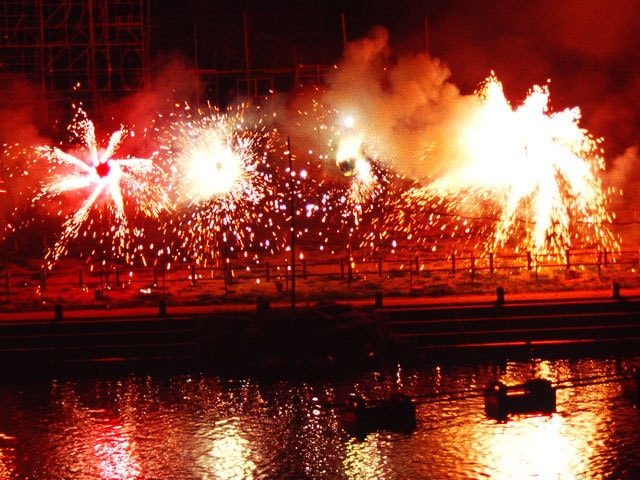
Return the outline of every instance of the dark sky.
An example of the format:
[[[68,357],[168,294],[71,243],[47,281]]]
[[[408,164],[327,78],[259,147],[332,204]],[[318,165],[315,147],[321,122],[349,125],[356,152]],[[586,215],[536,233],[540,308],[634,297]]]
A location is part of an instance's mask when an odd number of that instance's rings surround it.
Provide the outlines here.
[[[432,51],[450,65],[454,82],[467,90],[489,69],[494,69],[503,82],[507,96],[513,100],[521,98],[532,84],[550,81],[552,103],[558,108],[580,106],[584,120],[591,130],[605,134],[615,152],[637,142],[640,106],[640,43],[638,35],[640,28],[640,0],[623,0],[612,2],[601,0],[540,0],[525,2],[505,0],[491,2],[452,0],[447,3],[442,17],[431,26]]]
[[[157,35],[156,46],[189,49],[193,41],[193,29],[195,24],[209,41],[200,46],[201,53],[221,39],[237,46],[234,52],[218,50],[210,54],[229,62],[232,55],[243,59],[241,12],[247,12],[252,43],[252,62],[282,62],[291,59],[291,45],[296,44],[296,55],[303,61],[333,61],[342,51],[342,36],[340,14],[344,14],[347,39],[352,41],[367,35],[373,26],[380,25],[388,29],[394,54],[400,56],[423,51],[428,38],[430,54],[444,62],[451,69],[451,79],[463,93],[471,93],[493,69],[503,83],[508,99],[517,105],[534,84],[550,83],[552,105],[558,109],[579,106],[583,113],[583,124],[597,136],[605,136],[609,150],[617,155],[636,143],[640,130],[640,0],[531,0],[429,0],[366,1],[313,0],[231,1],[184,0],[179,2],[157,2],[152,8],[159,24],[173,26]]]

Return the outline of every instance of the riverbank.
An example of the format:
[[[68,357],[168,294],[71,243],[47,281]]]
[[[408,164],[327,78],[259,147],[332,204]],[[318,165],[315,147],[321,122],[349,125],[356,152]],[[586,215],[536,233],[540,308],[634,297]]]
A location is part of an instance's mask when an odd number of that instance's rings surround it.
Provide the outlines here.
[[[483,295],[472,295],[382,297],[316,302],[270,302],[263,301],[250,304],[183,305],[160,304],[154,307],[53,310],[0,314],[0,369],[5,377],[17,374],[70,375],[104,372],[151,371],[167,373],[190,371],[203,371],[230,376],[293,377],[306,378],[362,371],[382,370],[398,362],[428,363],[473,361],[480,358],[502,361],[508,358],[526,360],[533,356],[572,355],[588,349],[606,355],[607,349],[636,348],[640,345],[640,323],[636,322],[640,309],[640,290],[617,287],[609,289],[554,292],[514,293],[499,291]]]

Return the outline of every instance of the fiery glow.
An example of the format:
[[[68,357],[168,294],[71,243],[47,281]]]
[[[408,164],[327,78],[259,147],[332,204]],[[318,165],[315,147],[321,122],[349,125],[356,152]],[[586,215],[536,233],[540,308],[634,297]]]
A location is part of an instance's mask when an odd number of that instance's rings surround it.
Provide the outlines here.
[[[96,458],[97,469],[101,477],[105,479],[124,480],[132,480],[140,477],[141,473],[141,466],[136,454],[136,445],[122,425],[116,423],[103,426],[102,431],[97,432],[97,437],[96,442],[93,446],[93,450]]]
[[[44,201],[51,202],[63,195],[73,204],[75,199],[80,199],[80,205],[64,222],[63,231],[55,245],[46,252],[45,259],[51,264],[67,252],[68,242],[81,234],[86,237],[91,234],[100,237],[97,243],[102,243],[109,236],[113,242],[111,253],[117,257],[127,253],[127,245],[130,229],[128,224],[126,206],[131,203],[134,210],[148,216],[155,217],[168,206],[168,197],[162,187],[163,172],[151,159],[135,158],[114,158],[115,154],[128,132],[123,127],[111,134],[105,147],[101,148],[97,141],[93,122],[87,118],[83,110],[79,108],[72,124],[68,128],[74,139],[80,142],[80,148],[72,153],[64,151],[58,147],[42,147],[38,150],[48,162],[49,177],[33,200],[34,205]],[[105,218],[105,208],[110,214],[110,218]],[[60,209],[57,215],[64,215]],[[100,230],[97,234],[94,229]]]
[[[254,238],[256,225],[261,223],[264,213],[257,208],[268,194],[270,177],[268,173],[266,151],[268,139],[260,126],[250,125],[245,121],[243,108],[236,112],[198,111],[194,113],[187,109],[184,118],[176,118],[168,128],[170,150],[169,155],[181,207],[179,218],[171,227],[181,240],[181,250],[189,257],[201,263],[218,256],[222,248],[234,248],[234,242],[241,246]]]
[[[424,207],[444,205],[446,213],[470,221],[490,222],[494,225],[486,231],[483,248],[493,251],[506,246],[536,252],[562,253],[577,244],[613,249],[618,246],[606,225],[612,220],[607,211],[607,200],[597,173],[605,167],[598,141],[579,126],[580,111],[576,108],[554,113],[550,111],[548,87],[535,86],[521,106],[513,109],[505,98],[501,83],[492,75],[478,92],[479,107],[460,128],[459,143],[462,158],[453,159],[458,167],[428,186],[412,190],[407,194],[408,202],[418,202]]]
[[[336,158],[336,162],[340,170],[343,174],[351,179],[350,183],[348,199],[347,203],[351,208],[355,224],[358,224],[361,216],[363,203],[367,201],[376,191],[377,178],[373,173],[370,160],[366,158],[363,152],[363,139],[358,135],[351,133],[340,139]]]
[[[284,252],[289,248],[292,205],[299,248],[337,251],[346,246],[378,253],[406,244],[419,249],[468,249],[478,253],[506,250],[563,256],[568,249],[595,248],[614,252],[620,248],[609,227],[613,222],[599,176],[605,167],[600,142],[579,125],[579,108],[554,112],[550,106],[548,86],[534,86],[523,103],[514,109],[504,96],[501,84],[493,74],[473,96],[455,97],[464,107],[447,112],[447,127],[431,128],[439,120],[425,109],[389,116],[337,95],[315,89],[298,94],[294,116],[265,113],[266,108],[244,105],[224,110],[179,105],[176,113],[157,115],[155,128],[145,131],[156,137],[140,142],[158,149],[144,158],[124,155],[116,159],[117,152],[135,141],[135,135],[122,126],[99,144],[94,126],[80,108],[69,129],[74,139],[70,146],[40,147],[36,158],[29,161],[30,183],[47,170],[38,192],[27,195],[33,207],[64,218],[62,233],[45,255],[49,265],[68,253],[71,240],[78,240],[78,248],[102,258],[152,258],[201,263],[220,260],[234,252],[257,259],[261,252]],[[16,176],[3,175],[9,196],[14,202]],[[16,209],[5,231],[12,232]]]

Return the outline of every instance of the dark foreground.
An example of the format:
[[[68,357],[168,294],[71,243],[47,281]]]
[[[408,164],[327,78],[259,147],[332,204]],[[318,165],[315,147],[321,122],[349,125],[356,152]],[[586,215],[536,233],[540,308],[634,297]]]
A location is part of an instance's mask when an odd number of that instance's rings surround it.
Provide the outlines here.
[[[6,316],[0,320],[0,371],[5,375],[36,375],[94,373],[101,369],[109,372],[146,371],[178,372],[197,371],[228,375],[300,376],[344,374],[351,372],[379,370],[395,363],[443,363],[464,361],[564,357],[588,354],[605,355],[614,352],[634,353],[640,349],[640,296],[582,295],[571,297],[503,300],[504,298],[459,299],[448,303],[434,299],[400,299],[371,302],[325,303],[308,306],[269,305],[265,304],[229,306],[215,310],[194,307],[174,309],[162,305],[157,309],[141,309],[39,313]]]

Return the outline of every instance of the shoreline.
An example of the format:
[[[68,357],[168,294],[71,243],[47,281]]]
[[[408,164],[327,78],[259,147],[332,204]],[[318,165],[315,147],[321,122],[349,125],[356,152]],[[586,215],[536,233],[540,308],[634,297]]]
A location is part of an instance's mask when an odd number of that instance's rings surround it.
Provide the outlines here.
[[[640,311],[640,289],[605,289],[526,294],[505,294],[502,302],[494,295],[457,295],[445,297],[380,297],[297,304],[293,320],[291,303],[205,305],[102,309],[0,313],[0,369],[6,378],[23,375],[75,375],[99,372],[205,372],[222,375],[254,376],[277,379],[281,377],[314,378],[357,371],[379,371],[394,363],[418,364],[477,361],[531,360],[533,354],[546,357],[575,355],[590,351],[602,356],[619,350],[636,351],[640,348],[640,324],[636,320]]]

